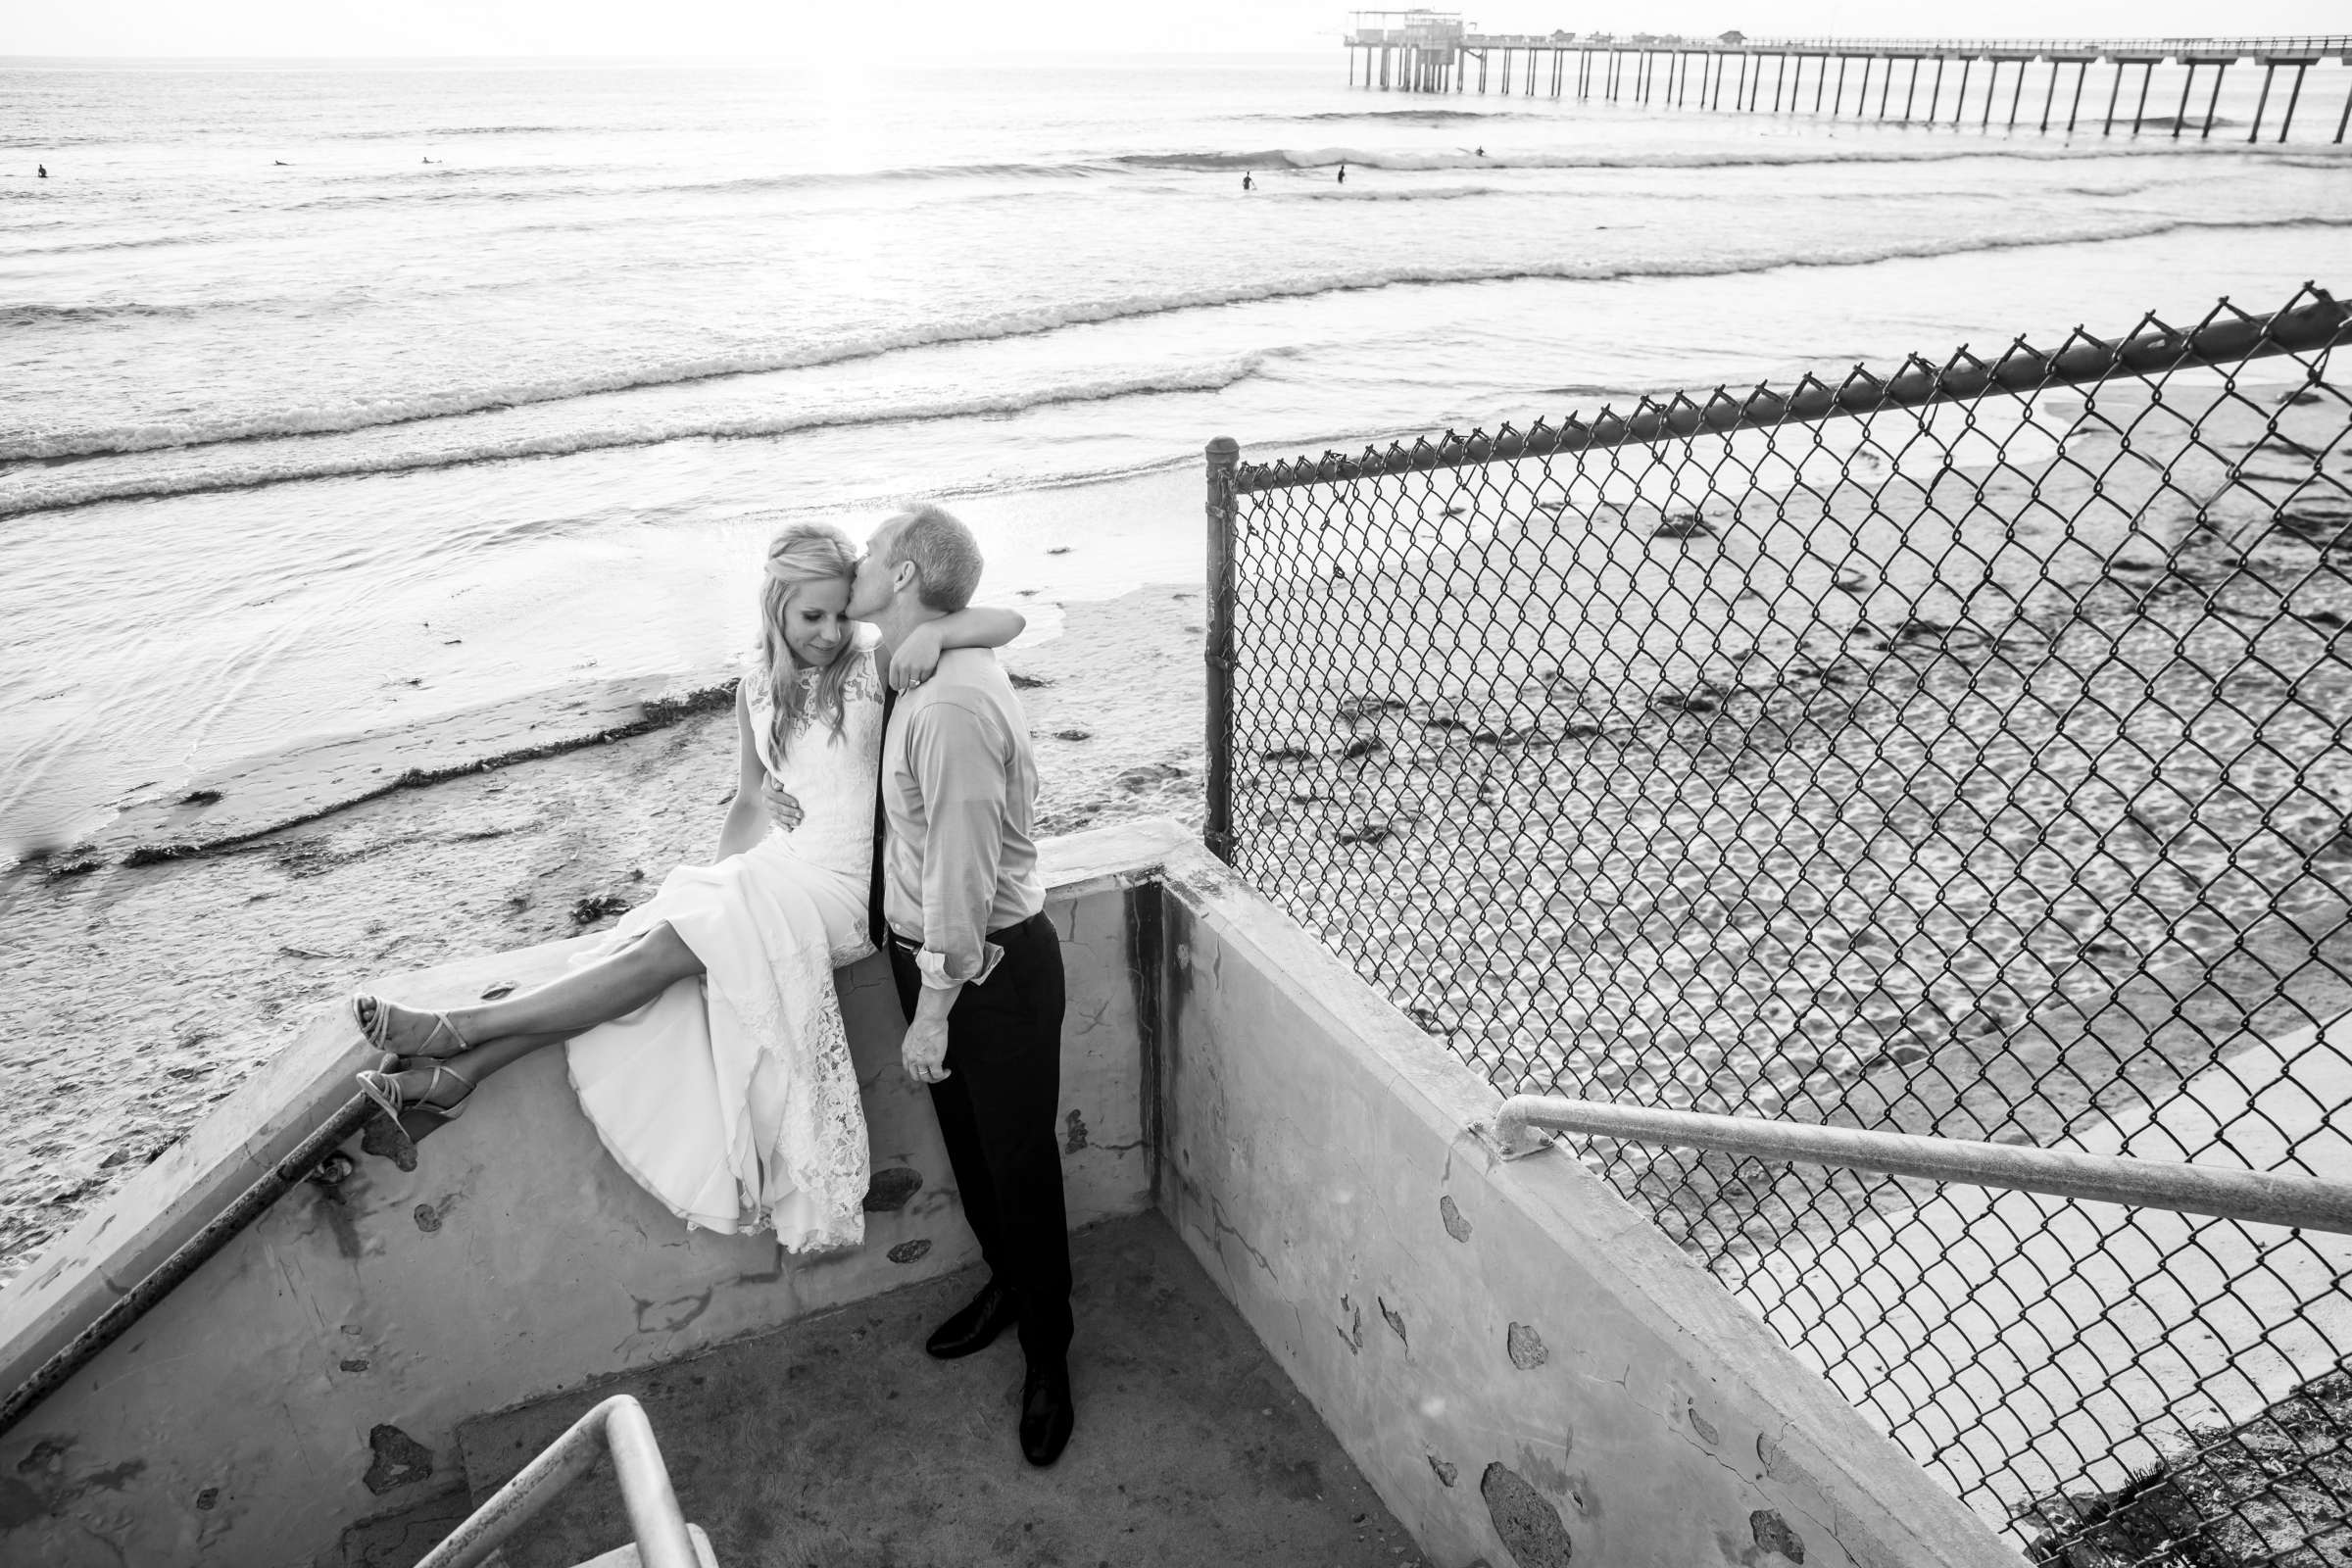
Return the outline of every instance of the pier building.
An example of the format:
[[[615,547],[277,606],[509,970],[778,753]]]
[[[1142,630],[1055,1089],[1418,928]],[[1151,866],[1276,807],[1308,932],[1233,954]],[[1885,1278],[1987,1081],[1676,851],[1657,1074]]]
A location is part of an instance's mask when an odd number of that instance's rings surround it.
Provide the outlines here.
[[[2283,145],[2295,129],[2341,145],[2352,119],[2352,34],[2244,37],[2040,38],[1751,37],[1735,30],[1707,38],[1645,32],[1485,33],[1455,11],[1354,11],[1347,36],[1350,85],[1360,85],[1390,91],[1561,97],[1715,112],[1822,115],[1913,124],[2085,129],[2095,121],[2101,135],[2153,133],[2211,140],[2217,127],[2224,83],[2235,66],[2261,73],[2243,139]],[[2324,66],[2325,100],[2315,115],[2306,101],[2310,73]],[[2161,67],[2180,69],[2179,94],[2154,95]]]

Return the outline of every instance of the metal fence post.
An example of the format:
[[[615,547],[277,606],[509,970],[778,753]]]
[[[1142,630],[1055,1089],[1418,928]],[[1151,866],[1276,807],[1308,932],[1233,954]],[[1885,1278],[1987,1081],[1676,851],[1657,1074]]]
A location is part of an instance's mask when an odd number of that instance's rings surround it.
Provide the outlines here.
[[[1231,697],[1234,662],[1234,549],[1237,514],[1234,480],[1240,448],[1232,437],[1211,439],[1206,448],[1207,566],[1206,712],[1205,847],[1230,864],[1234,852],[1231,812],[1232,725]]]

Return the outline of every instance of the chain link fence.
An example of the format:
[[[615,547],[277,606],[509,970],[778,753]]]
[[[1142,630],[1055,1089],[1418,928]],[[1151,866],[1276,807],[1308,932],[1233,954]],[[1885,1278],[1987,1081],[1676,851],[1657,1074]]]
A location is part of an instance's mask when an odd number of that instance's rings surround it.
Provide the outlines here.
[[[2222,306],[2185,332],[2149,318],[2125,334],[1792,385],[1644,400],[1634,412],[1262,466],[1211,446],[1209,844],[1497,1088],[2327,1175],[2352,1172],[2352,399],[2329,368],[2352,312],[2310,288],[2268,317]],[[1920,1460],[2040,1562],[2191,1567],[2352,1562],[2351,1239],[1596,1141],[1585,1156]]]

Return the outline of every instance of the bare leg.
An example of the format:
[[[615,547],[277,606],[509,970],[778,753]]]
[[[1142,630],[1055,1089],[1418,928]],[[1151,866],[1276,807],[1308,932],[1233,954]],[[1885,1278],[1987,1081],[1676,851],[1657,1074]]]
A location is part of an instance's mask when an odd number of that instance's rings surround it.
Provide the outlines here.
[[[705,972],[702,961],[666,922],[652,927],[639,941],[588,966],[529,992],[490,1004],[453,1010],[446,1016],[469,1048],[442,1059],[444,1067],[471,1084],[535,1051],[645,1006],[677,980]],[[429,1093],[433,1103],[448,1104],[463,1097],[466,1090],[444,1074],[436,1088],[430,1062],[396,1075],[403,1094],[413,1103]],[[392,1008],[396,1025],[431,1016],[378,1002],[373,1005]],[[418,1036],[431,1027],[422,1021]]]

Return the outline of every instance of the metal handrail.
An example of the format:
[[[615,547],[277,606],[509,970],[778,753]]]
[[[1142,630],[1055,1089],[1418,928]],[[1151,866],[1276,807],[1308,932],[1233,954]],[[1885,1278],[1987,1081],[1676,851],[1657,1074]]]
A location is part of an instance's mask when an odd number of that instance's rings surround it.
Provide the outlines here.
[[[1522,1095],[1508,1099],[1495,1117],[1494,1135],[1506,1157],[1522,1157],[1544,1148],[1538,1129],[1712,1151],[1739,1155],[1996,1188],[2352,1235],[2352,1183],[2291,1173],[2250,1171],[2126,1156],[1641,1106],[1556,1097]]]
[[[597,1404],[545,1449],[417,1564],[417,1568],[474,1568],[526,1524],[556,1494],[595,1465],[600,1436],[611,1449],[642,1568],[698,1568],[698,1556],[647,1416],[634,1396],[618,1394]]]
[[[1991,363],[1964,353],[1942,368],[1918,359],[1883,380],[1858,368],[1835,387],[1808,374],[1788,394],[1760,387],[1740,398],[1721,389],[1703,403],[1680,396],[1664,404],[1645,397],[1628,416],[1605,408],[1589,421],[1572,416],[1556,426],[1541,419],[1528,430],[1425,439],[1351,456],[1338,453],[1268,464],[1242,464],[1234,472],[1230,489],[1240,494],[1658,442],[1976,399],[1995,391],[2028,392],[2098,382],[2120,372],[2146,376],[2201,365],[2225,365],[2352,342],[2352,309],[2315,287],[2313,303],[2268,317],[2234,316],[2182,332],[2154,325],[2119,343],[2078,334],[2067,346],[2048,356],[2019,344]]]

